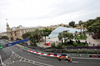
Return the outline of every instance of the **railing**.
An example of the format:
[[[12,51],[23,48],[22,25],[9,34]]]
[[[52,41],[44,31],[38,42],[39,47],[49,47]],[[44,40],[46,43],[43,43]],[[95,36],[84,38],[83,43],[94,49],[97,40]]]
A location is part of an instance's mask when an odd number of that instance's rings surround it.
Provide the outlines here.
[[[95,50],[97,49],[93,50],[95,49],[92,50],[84,49],[79,50],[81,49],[76,50],[78,49],[71,50],[65,49],[45,49],[45,52],[54,53],[64,53],[73,54],[71,53],[78,54],[100,54],[100,50]]]
[[[100,49],[100,46],[89,46],[87,47],[67,47],[67,49]]]

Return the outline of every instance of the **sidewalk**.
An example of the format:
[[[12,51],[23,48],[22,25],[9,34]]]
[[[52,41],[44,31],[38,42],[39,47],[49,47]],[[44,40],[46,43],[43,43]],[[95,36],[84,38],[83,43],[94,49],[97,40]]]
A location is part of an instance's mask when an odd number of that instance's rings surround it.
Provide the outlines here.
[[[38,46],[42,47],[47,48],[51,47],[51,43],[55,43],[56,46],[58,41],[59,43],[59,41],[58,37],[52,37],[50,38],[46,38],[46,42],[50,42],[50,45],[48,46],[45,45],[45,42],[41,42],[37,44]],[[44,38],[44,40],[45,40],[45,39]]]
[[[94,47],[95,46],[99,45],[100,47],[100,40],[95,39],[94,40],[90,34],[90,37],[88,33],[87,36],[87,41],[89,45],[89,46],[93,46],[94,43]]]
[[[51,47],[51,43],[49,46],[44,45],[45,43],[46,42],[41,42],[38,44],[36,44],[40,47],[48,48]]]

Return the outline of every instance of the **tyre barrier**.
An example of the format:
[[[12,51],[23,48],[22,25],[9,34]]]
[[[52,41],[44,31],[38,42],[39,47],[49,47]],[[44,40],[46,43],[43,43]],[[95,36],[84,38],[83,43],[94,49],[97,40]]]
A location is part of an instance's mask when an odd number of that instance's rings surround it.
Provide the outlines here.
[[[89,57],[91,57],[100,58],[100,55],[89,55]]]
[[[38,52],[38,51],[30,49],[31,50],[27,50],[30,52],[41,55],[54,57],[60,57],[58,56],[65,57],[69,57],[65,54],[61,54],[49,53]]]

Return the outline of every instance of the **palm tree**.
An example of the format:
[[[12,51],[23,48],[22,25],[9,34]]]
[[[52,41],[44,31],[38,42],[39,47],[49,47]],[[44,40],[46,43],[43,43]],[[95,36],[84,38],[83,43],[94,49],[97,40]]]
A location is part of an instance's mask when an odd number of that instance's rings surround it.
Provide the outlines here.
[[[83,31],[84,33],[84,29],[88,26],[86,26],[86,22],[84,22],[83,25]]]
[[[73,39],[73,34],[71,33],[65,32],[59,33],[59,37],[58,35],[59,40],[62,40],[62,38],[66,39],[65,38],[72,40],[70,39]],[[62,43],[63,43],[63,42],[62,41]]]
[[[62,33],[59,33],[58,38],[60,39],[58,40],[62,40],[63,36]]]
[[[63,33],[59,33],[58,37],[60,41],[61,40],[63,44],[64,33],[62,32]]]
[[[79,25],[81,29],[81,35],[82,33],[82,25],[83,23],[80,19],[79,24]]]
[[[43,35],[45,38],[45,45],[46,43],[46,36],[50,36],[49,35],[52,31],[52,29],[44,28],[46,29],[41,30],[43,31]]]

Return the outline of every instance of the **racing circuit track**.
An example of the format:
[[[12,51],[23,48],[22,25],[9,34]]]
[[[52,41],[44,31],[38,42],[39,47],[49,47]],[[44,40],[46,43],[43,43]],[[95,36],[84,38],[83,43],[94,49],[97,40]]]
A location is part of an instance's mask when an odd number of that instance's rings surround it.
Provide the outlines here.
[[[9,48],[0,49],[0,53],[2,57],[4,64],[4,66],[100,66],[100,58],[75,58],[77,57],[72,58],[73,60],[73,62],[69,63],[71,62],[63,61],[58,61],[57,58],[51,57],[43,56],[36,54],[30,52],[25,50],[22,48],[16,45],[15,46],[7,47]],[[3,44],[7,44],[8,42],[4,40],[0,40],[0,44],[3,45]]]

